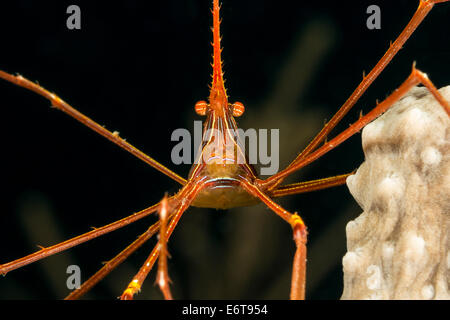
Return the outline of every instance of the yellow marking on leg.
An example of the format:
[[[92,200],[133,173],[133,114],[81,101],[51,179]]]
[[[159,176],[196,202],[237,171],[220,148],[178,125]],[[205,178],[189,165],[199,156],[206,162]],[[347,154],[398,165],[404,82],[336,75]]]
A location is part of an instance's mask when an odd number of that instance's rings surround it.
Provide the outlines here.
[[[141,285],[137,279],[134,279],[129,285],[127,289],[125,290],[124,295],[129,295],[132,297],[136,292],[140,292]]]
[[[290,224],[293,229],[297,226],[305,227],[305,225],[303,221],[300,216],[296,213],[294,213],[291,217],[289,222]]]

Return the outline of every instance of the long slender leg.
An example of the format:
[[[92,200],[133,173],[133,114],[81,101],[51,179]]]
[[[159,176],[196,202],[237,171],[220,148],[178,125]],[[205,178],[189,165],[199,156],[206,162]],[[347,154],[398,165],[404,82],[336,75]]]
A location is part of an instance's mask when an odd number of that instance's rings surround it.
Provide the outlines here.
[[[86,233],[60,243],[46,248],[42,248],[41,250],[26,256],[10,262],[0,265],[0,274],[4,275],[8,272],[49,256],[60,252],[105,234],[123,227],[129,224],[145,217],[154,212],[158,209],[159,203],[154,205],[139,212],[133,214],[127,217],[102,227],[98,228]]]
[[[168,269],[167,260],[168,256],[167,243],[166,233],[167,229],[167,222],[168,208],[166,196],[161,202],[161,206],[159,210],[160,219],[159,248],[159,255],[157,275],[156,282],[159,286],[166,300],[173,300],[169,285],[171,281],[168,274]]]
[[[169,177],[178,182],[182,185],[186,185],[186,180],[141,151],[130,144],[123,139],[116,133],[111,132],[91,119],[81,113],[72,107],[56,95],[48,91],[39,85],[28,80],[20,75],[15,76],[0,70],[0,78],[32,91],[51,101],[52,106],[62,111],[109,140],[148,164]]]
[[[158,231],[160,226],[160,222],[158,221],[151,226],[148,230],[141,235],[136,240],[117,255],[112,259],[103,265],[103,267],[87,280],[77,289],[71,292],[64,300],[75,300],[80,298],[94,286],[103,279],[112,271],[125,260],[142,245],[152,237]]]
[[[307,241],[307,234],[306,227],[302,224],[299,223],[293,226],[293,237],[297,248],[294,256],[293,263],[291,282],[290,300],[305,300],[306,271],[307,251],[306,245]]]
[[[364,77],[362,81],[338,111],[310,143],[294,160],[287,168],[287,169],[296,165],[315,149],[319,146],[319,145],[329,134],[332,130],[354,105],[378,76],[390,62],[407,40],[420,24],[436,3],[446,2],[450,0],[420,0],[418,8],[408,24],[397,38],[391,45],[387,51],[367,76]],[[275,179],[271,179],[271,183],[275,183]]]
[[[170,222],[167,229],[165,237],[166,241],[169,239],[174,229],[178,223],[182,215],[192,202],[198,193],[204,186],[204,184],[197,180],[190,180],[176,196],[180,203],[173,218]],[[148,274],[151,270],[160,252],[159,242],[153,249],[148,257],[140,269],[121,296],[121,300],[131,300],[137,292],[139,292],[142,285]],[[168,207],[171,208],[170,200]]]
[[[280,197],[290,195],[310,192],[324,189],[345,184],[346,178],[350,175],[354,172],[345,174],[332,177],[319,179],[315,180],[296,183],[291,184],[282,186],[278,186],[277,188],[268,192],[271,197]]]
[[[420,83],[426,86],[450,117],[450,103],[445,100],[425,74],[418,70],[413,66],[412,71],[408,78],[402,83],[400,87],[368,113],[334,138],[295,164],[281,171],[260,183],[262,186],[270,185],[284,178],[294,172],[304,167],[319,158],[345,141],[353,135],[361,130],[365,126],[387,110],[413,87]]]
[[[305,298],[306,266],[306,255],[307,231],[304,223],[300,216],[296,213],[292,214],[273,201],[270,197],[263,192],[255,185],[244,179],[240,181],[242,186],[253,196],[257,197],[269,207],[273,211],[291,225],[296,246],[296,252],[294,257],[291,284],[291,291],[290,296],[291,300],[302,300]]]

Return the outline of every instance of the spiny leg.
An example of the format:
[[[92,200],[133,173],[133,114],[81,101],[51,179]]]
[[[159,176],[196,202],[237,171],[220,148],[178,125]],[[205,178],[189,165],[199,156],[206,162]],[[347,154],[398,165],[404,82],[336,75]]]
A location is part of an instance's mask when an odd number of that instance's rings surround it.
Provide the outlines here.
[[[39,85],[19,75],[15,76],[0,70],[0,78],[22,87],[26,89],[30,90],[51,101],[52,106],[62,111],[117,145],[135,156],[169,177],[178,182],[182,185],[186,185],[186,180],[141,151],[136,148],[121,138],[117,132],[111,132],[105,128],[72,107],[56,95],[48,91]]]
[[[112,259],[105,263],[102,268],[87,280],[77,289],[71,292],[64,300],[75,300],[80,298],[94,286],[103,279],[112,271],[130,256],[134,252],[154,235],[159,229],[160,225],[160,221],[159,221],[150,226],[148,230],[142,234],[132,243]],[[169,219],[173,218],[169,215]]]
[[[143,218],[156,211],[160,203],[159,203],[122,219],[99,228],[95,228],[91,231],[47,248],[41,247],[41,250],[26,256],[4,264],[0,265],[0,274],[4,275],[8,272],[24,266],[54,254],[61,252],[85,242],[118,229]]]
[[[290,165],[294,165],[298,161],[303,158],[316,148],[327,136],[331,131],[340,121],[354,105],[370,86],[372,83],[390,62],[402,47],[433,7],[435,3],[450,1],[448,0],[420,0],[418,8],[408,24],[394,42],[392,43],[387,51],[367,76],[365,76],[361,82],[351,95],[338,111],[311,142],[297,157]]]
[[[292,300],[305,300],[306,273],[307,249],[306,245],[307,241],[307,231],[305,226],[302,220],[298,215],[294,215],[293,218],[297,218],[298,220],[293,226],[293,236],[296,246],[296,250],[293,261],[290,298]]]
[[[156,282],[160,288],[163,295],[166,300],[173,300],[169,285],[171,281],[168,274],[168,268],[167,261],[168,255],[166,234],[167,228],[168,212],[169,210],[166,196],[161,202],[161,206],[159,210],[160,221],[159,244],[159,254],[157,275]]]
[[[264,203],[273,211],[283,219],[290,224],[293,230],[293,235],[296,246],[296,252],[294,256],[292,273],[290,299],[293,300],[305,300],[306,266],[306,257],[307,251],[306,247],[307,239],[307,231],[304,223],[300,216],[296,213],[292,214],[273,201],[270,197],[263,192],[254,184],[242,178],[241,185],[245,189],[252,195],[259,198]]]
[[[346,178],[355,172],[351,172],[351,173],[325,178],[315,180],[296,183],[280,186],[273,190],[269,190],[268,192],[271,197],[280,197],[297,194],[310,192],[329,188],[341,185],[346,183]]]
[[[271,185],[316,160],[345,141],[363,128],[369,123],[385,112],[397,101],[401,98],[413,87],[421,83],[430,91],[443,108],[450,117],[450,103],[444,99],[433,84],[426,75],[413,66],[412,71],[408,78],[395,91],[368,113],[334,138],[292,166],[288,167],[269,178],[263,181],[258,183],[263,186]]]
[[[131,244],[112,259],[103,265],[104,266],[100,269],[80,286],[80,287],[70,293],[64,300],[75,300],[79,299],[90,290],[99,282],[102,280],[119,265],[131,255],[135,251],[140,247],[154,235],[157,231],[159,227],[159,221],[157,226],[157,224],[152,225],[146,232],[141,235]]]
[[[177,195],[173,196],[178,200],[179,206],[177,206],[176,211],[166,230],[165,236],[166,242],[169,239],[174,229],[178,223],[182,215],[190,205],[204,185],[199,179],[193,179],[188,182]],[[158,243],[153,249],[148,257],[138,272],[125,290],[120,298],[123,300],[132,300],[135,294],[140,291],[142,285],[148,274],[152,269],[155,262],[158,257],[160,252]],[[169,198],[168,205],[169,208],[173,207],[173,203]]]
[[[364,77],[362,81],[346,101],[337,112],[315,137],[310,143],[294,160],[286,169],[289,169],[295,166],[308,155],[317,148],[320,144],[329,134],[332,130],[341,120],[355,104],[394,57],[431,10],[436,3],[446,2],[450,0],[420,0],[418,8],[408,24],[394,42],[390,46],[388,50],[366,77]],[[276,175],[263,183],[267,184],[280,184],[283,178]]]

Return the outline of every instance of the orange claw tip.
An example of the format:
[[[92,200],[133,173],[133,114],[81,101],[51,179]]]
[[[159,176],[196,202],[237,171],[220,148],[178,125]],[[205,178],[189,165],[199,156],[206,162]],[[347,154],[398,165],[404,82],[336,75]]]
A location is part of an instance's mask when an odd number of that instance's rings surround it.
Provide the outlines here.
[[[242,115],[244,113],[245,109],[244,105],[240,102],[234,102],[236,103],[232,104],[233,110],[233,115],[234,117],[238,117]]]
[[[133,300],[133,294],[129,292],[128,293],[129,289],[128,289],[121,295],[120,300]]]
[[[120,300],[133,300],[133,299],[130,295],[126,294],[123,294],[120,298]]]
[[[206,101],[198,101],[195,105],[195,110],[198,115],[203,116],[206,114],[206,110],[208,105]]]

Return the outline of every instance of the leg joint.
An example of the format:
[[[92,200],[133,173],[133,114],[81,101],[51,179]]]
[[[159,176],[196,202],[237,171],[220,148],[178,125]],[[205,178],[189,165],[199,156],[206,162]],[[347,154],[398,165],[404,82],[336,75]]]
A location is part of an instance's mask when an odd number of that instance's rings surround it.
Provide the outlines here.
[[[290,221],[289,222],[292,228],[295,229],[300,227],[301,229],[306,228],[304,223],[300,216],[296,213],[295,213],[290,217]]]

